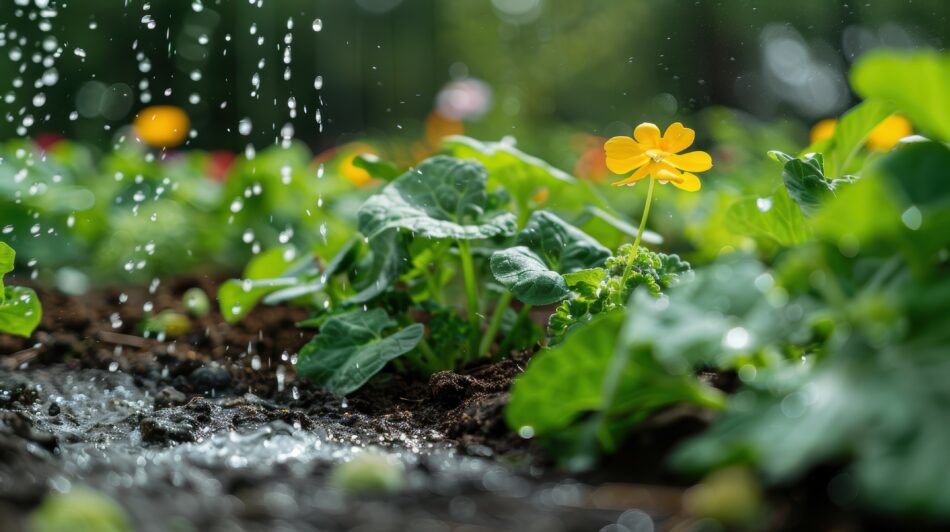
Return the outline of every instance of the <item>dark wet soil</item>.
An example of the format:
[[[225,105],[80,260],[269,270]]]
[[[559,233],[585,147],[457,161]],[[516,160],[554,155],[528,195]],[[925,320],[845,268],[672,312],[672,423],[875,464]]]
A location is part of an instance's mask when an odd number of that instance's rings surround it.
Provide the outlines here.
[[[86,485],[119,501],[138,530],[352,530],[596,530],[619,521],[669,528],[682,521],[678,507],[682,487],[647,487],[616,479],[593,486],[552,473],[541,452],[506,429],[502,414],[512,379],[523,370],[525,360],[485,361],[456,372],[442,372],[427,378],[384,373],[347,399],[330,395],[294,377],[294,355],[313,334],[293,325],[309,316],[305,310],[288,307],[261,307],[236,324],[227,324],[215,310],[203,318],[190,317],[191,330],[174,338],[144,338],[140,328],[148,307],[155,313],[168,309],[187,314],[180,298],[186,289],[199,286],[213,299],[220,278],[193,276],[144,287],[108,288],[76,298],[37,287],[44,305],[44,320],[30,340],[0,335],[0,523],[13,523],[12,531],[26,525],[27,516],[48,494]],[[333,465],[351,458],[370,447],[397,456],[404,467],[405,488],[395,495],[347,495],[331,482]]]

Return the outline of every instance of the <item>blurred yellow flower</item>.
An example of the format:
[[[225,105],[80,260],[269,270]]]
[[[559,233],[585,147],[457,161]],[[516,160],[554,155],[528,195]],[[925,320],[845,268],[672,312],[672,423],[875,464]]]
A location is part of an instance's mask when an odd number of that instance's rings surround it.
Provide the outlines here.
[[[616,186],[631,185],[648,176],[662,183],[668,182],[681,189],[690,192],[699,190],[701,186],[699,179],[693,172],[700,172],[708,170],[712,167],[712,158],[707,152],[695,151],[682,154],[678,153],[691,146],[695,138],[695,132],[677,122],[670,125],[662,135],[658,127],[651,123],[642,123],[636,127],[632,138],[620,136],[609,139],[605,144],[606,164],[609,170],[617,174],[624,174],[636,170],[633,174],[612,184]]]
[[[911,135],[913,131],[911,123],[901,115],[893,114],[882,121],[871,131],[866,141],[867,148],[876,151],[889,151],[903,138]],[[829,118],[820,121],[812,128],[810,138],[812,144],[830,138],[834,135],[837,124],[837,119]]]
[[[182,143],[189,132],[190,122],[186,113],[178,107],[164,105],[147,107],[138,113],[133,123],[133,128],[137,137],[143,142],[151,146],[161,148],[173,147]]]
[[[877,151],[888,151],[894,147],[899,141],[905,137],[910,136],[913,132],[912,126],[908,120],[902,116],[894,114],[884,120],[872,130],[867,140],[867,145],[869,149]]]
[[[827,139],[833,136],[837,124],[837,120],[833,118],[827,118],[829,119],[824,119],[815,124],[812,129],[810,135],[810,140],[811,144]]]

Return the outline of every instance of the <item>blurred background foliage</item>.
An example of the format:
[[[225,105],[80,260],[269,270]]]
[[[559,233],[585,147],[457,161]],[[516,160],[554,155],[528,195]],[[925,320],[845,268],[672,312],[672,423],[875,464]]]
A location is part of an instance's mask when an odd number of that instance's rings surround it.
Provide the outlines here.
[[[665,123],[713,105],[725,105],[768,119],[795,118],[807,124],[839,113],[854,103],[845,76],[852,61],[872,48],[944,47],[947,22],[946,0],[877,0],[873,2],[837,2],[809,0],[794,2],[659,0],[580,2],[569,0],[200,0],[51,2],[47,0],[0,0],[0,93],[4,100],[0,139],[51,132],[106,147],[146,104],[173,104],[188,111],[195,133],[186,145],[197,148],[242,150],[250,142],[258,148],[274,142],[287,122],[293,125],[294,135],[319,151],[355,138],[422,137],[425,119],[439,98],[486,99],[464,116],[466,133],[486,140],[514,134],[525,149],[568,169],[576,157],[551,148],[553,139],[580,131],[601,136],[630,133],[631,125],[647,119]],[[446,94],[447,83],[469,79],[486,82],[473,88]],[[246,137],[238,131],[242,118],[252,125]],[[293,97],[298,111],[293,119],[287,101]],[[53,18],[41,15],[43,8],[57,11]],[[315,110],[320,109],[322,128],[316,123]],[[316,76],[322,76],[322,89],[315,89]]]

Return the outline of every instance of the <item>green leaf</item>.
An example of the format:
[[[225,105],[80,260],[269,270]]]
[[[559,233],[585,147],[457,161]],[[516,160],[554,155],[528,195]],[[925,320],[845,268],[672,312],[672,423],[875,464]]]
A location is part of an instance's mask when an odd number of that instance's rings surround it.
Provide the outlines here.
[[[243,279],[230,279],[220,285],[217,296],[221,313],[227,322],[233,323],[247,315],[265,296],[293,287],[305,285],[311,288],[310,284],[317,281],[320,271],[312,254],[297,261],[295,249],[286,246],[271,249],[255,258],[247,265]]]
[[[488,212],[486,208],[489,198],[486,188],[487,172],[480,164],[438,155],[424,161],[417,167],[402,175],[364,203],[358,214],[360,232],[370,239],[390,229],[403,229],[428,238],[479,239],[502,235],[508,236],[514,234],[516,227],[514,215],[506,212]]]
[[[800,477],[811,467],[848,460],[847,475],[860,501],[884,510],[922,516],[950,517],[950,470],[944,457],[950,442],[950,428],[942,421],[946,398],[950,392],[950,361],[943,346],[889,346],[882,350],[866,343],[858,335],[819,366],[797,378],[784,379],[786,385],[739,392],[723,417],[706,433],[677,450],[673,458],[674,467],[694,473],[731,463],[756,463],[769,482],[783,482]]]
[[[515,247],[495,252],[490,259],[491,269],[497,280],[509,289],[522,302],[535,305],[550,304],[564,299],[569,293],[567,286],[561,274],[603,266],[611,252],[588,235],[548,211],[535,211],[524,229],[517,235]]]
[[[526,246],[517,246],[512,248],[495,252],[490,259],[491,270],[496,279],[513,293],[522,302],[534,305],[541,305],[553,303],[562,300],[570,293],[562,276],[556,272],[551,270],[542,258]]]
[[[824,139],[806,149],[805,153],[819,153],[823,154],[824,174],[833,177],[844,177],[854,157],[864,144],[873,129],[885,119],[894,112],[894,106],[887,102],[875,100],[868,100],[856,106],[843,115],[836,125],[834,133],[829,139]]]
[[[899,52],[889,51],[878,51],[863,55],[851,72],[851,83],[857,93],[867,99],[879,99],[891,103],[917,126],[936,140],[950,142],[950,53],[934,51]]]
[[[747,198],[739,200],[730,207],[726,214],[726,224],[731,232],[752,237],[768,246],[773,243],[783,247],[791,247],[805,242],[809,237],[809,231],[801,210],[791,198],[784,188],[779,188],[772,196],[761,198]]]
[[[483,142],[464,136],[450,136],[443,140],[443,145],[456,157],[463,159],[473,159],[478,161],[488,169],[490,187],[503,187],[510,192],[519,208],[530,210],[536,194],[546,190],[549,198],[543,203],[550,208],[562,210],[578,210],[586,204],[596,204],[600,203],[586,185],[575,178],[540,159],[526,154],[507,142]],[[522,213],[523,219],[527,218],[528,213]]]
[[[783,180],[789,195],[799,206],[806,216],[812,216],[827,199],[834,195],[836,191],[844,185],[849,185],[854,183],[857,179],[847,177],[831,180],[826,179],[823,170],[823,156],[819,154],[811,154],[802,159],[793,159],[785,163],[783,170]]]
[[[354,275],[352,281],[353,285],[359,292],[346,300],[346,304],[363,304],[375,298],[393,286],[408,266],[406,247],[400,234],[395,229],[371,238],[369,244],[371,253],[359,264],[353,270]]]
[[[25,337],[29,337],[38,325],[42,317],[42,309],[37,294],[30,288],[14,286],[4,287],[4,298],[0,305],[0,332]]]
[[[578,327],[578,331],[556,347],[543,351],[532,358],[525,372],[514,381],[511,399],[506,408],[506,418],[509,425],[521,434],[540,436],[570,469],[582,469],[590,466],[600,447],[615,449],[627,429],[661,407],[683,401],[701,403],[718,401],[718,393],[705,387],[690,374],[670,372],[645,350],[633,350],[621,341],[624,314],[614,313],[593,320]],[[597,413],[594,417],[583,420],[583,415]]]
[[[574,272],[564,273],[563,278],[569,289],[587,297],[596,297],[597,292],[607,277],[607,270],[603,268],[592,268]]]
[[[632,345],[648,347],[658,359],[671,366],[683,368],[698,364],[727,368],[739,357],[756,353],[780,341],[795,341],[803,336],[807,330],[803,310],[804,301],[789,303],[782,289],[774,287],[772,277],[758,261],[742,253],[720,258],[717,262],[697,271],[694,277],[669,289],[667,298],[657,299],[642,291],[635,292],[630,305],[636,312],[632,314],[625,333]]]
[[[336,394],[345,395],[357,390],[384,367],[387,362],[412,350],[423,337],[424,327],[420,324],[413,324],[390,335],[384,335],[383,331],[398,325],[381,309],[373,309],[368,311],[358,310],[330,318],[322,326],[318,335],[302,348],[297,369],[298,374]]]
[[[367,171],[372,177],[382,179],[386,181],[391,181],[401,175],[402,171],[393,163],[381,159],[377,156],[372,154],[367,153],[355,156],[352,160],[352,164],[357,167]]]
[[[3,277],[14,269],[15,255],[15,251],[10,246],[3,242],[0,242],[0,304],[5,300],[3,296],[4,290]]]
[[[548,211],[541,210],[533,213],[525,227],[517,236],[516,243],[527,247],[539,254],[551,268],[562,273],[567,273],[602,266],[607,258],[611,255],[610,251],[585,233]]]

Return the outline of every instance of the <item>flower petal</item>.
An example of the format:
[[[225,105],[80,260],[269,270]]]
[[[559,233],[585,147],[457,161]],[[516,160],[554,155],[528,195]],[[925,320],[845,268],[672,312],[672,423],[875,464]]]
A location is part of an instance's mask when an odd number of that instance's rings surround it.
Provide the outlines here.
[[[685,191],[692,192],[698,191],[701,187],[701,182],[697,176],[688,172],[684,172],[679,178],[671,181],[672,184],[678,188]]]
[[[636,141],[630,137],[624,136],[617,136],[605,141],[604,148],[606,157],[618,159],[627,159],[643,153],[644,149]]]
[[[653,165],[647,164],[638,169],[635,173],[628,177],[620,181],[614,182],[612,186],[622,186],[630,184],[640,180],[647,176],[650,172]]]
[[[653,174],[655,178],[663,182],[674,182],[681,179],[681,176],[680,172],[670,167],[664,167],[666,166],[660,168],[656,171]]]
[[[611,172],[619,174],[625,174],[643,165],[651,159],[645,153],[628,158],[622,159],[611,158],[611,157],[606,158],[606,165]]]
[[[654,123],[642,123],[636,127],[634,133],[634,138],[646,149],[659,147],[661,136],[659,128]]]
[[[694,130],[685,127],[679,122],[675,122],[667,128],[661,140],[661,148],[671,153],[677,153],[689,147],[694,142],[695,136]]]
[[[700,172],[708,170],[712,167],[712,161],[711,157],[708,153],[701,151],[695,151],[684,154],[671,154],[665,157],[663,160],[680,169],[695,172]]]

